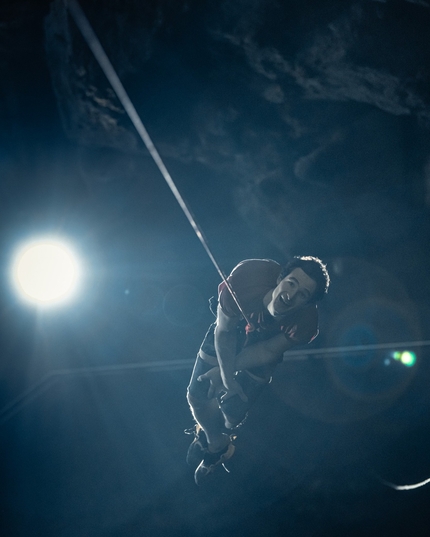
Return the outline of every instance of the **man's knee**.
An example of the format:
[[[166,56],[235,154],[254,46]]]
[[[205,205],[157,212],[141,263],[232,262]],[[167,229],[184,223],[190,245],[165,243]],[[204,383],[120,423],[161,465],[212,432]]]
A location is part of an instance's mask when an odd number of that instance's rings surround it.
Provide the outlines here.
[[[197,409],[204,407],[208,405],[210,401],[209,399],[200,397],[193,394],[191,394],[189,387],[187,390],[187,400],[189,404],[192,408]]]

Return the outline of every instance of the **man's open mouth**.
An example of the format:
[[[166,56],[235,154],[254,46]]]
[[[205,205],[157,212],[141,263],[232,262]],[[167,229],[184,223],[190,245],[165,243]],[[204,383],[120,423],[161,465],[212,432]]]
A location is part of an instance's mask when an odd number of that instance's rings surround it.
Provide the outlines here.
[[[285,305],[286,307],[290,307],[290,303],[286,301],[284,297],[281,294],[279,298],[281,302],[281,303]]]

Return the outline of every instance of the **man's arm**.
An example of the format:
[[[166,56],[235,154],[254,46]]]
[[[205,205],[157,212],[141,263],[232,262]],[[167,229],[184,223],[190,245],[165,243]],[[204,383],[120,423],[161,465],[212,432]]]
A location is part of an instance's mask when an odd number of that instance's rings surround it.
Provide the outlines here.
[[[244,348],[236,357],[234,364],[234,369],[237,370],[245,369],[267,365],[272,365],[280,361],[284,352],[291,348],[294,344],[291,340],[287,339],[283,333],[280,333],[275,336],[267,340],[259,342]]]
[[[243,349],[236,357],[234,363],[234,371],[266,365],[274,365],[281,360],[283,353],[295,344],[286,338],[283,334],[279,334],[267,340],[257,343]],[[223,389],[223,384],[219,367],[214,367],[206,373],[200,376],[198,381],[206,379],[210,381],[210,387],[208,393],[208,398],[210,398]],[[224,400],[236,394],[230,391],[224,396]]]
[[[227,392],[232,395],[237,394],[246,402],[247,398],[241,387],[234,378],[236,368],[235,364],[237,341],[237,334],[236,330],[239,319],[238,317],[228,317],[218,305],[217,316],[217,323],[215,328],[214,337],[215,348],[217,355],[221,378],[224,386]]]

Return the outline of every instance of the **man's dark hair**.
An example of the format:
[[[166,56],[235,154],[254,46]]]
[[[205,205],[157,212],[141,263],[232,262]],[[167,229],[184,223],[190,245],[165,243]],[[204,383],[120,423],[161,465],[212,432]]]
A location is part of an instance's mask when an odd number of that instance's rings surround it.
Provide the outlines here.
[[[326,266],[319,258],[311,256],[296,256],[288,262],[282,269],[278,277],[278,283],[292,272],[296,268],[300,268],[311,278],[316,282],[316,289],[310,301],[314,302],[322,300],[327,293],[330,282],[330,278]]]

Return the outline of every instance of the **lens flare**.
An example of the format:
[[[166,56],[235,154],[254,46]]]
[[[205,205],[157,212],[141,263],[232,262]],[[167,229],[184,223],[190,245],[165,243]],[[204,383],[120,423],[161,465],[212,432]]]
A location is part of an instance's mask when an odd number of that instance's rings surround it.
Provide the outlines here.
[[[417,359],[415,353],[411,351],[396,351],[392,353],[392,355],[393,359],[400,362],[407,367],[411,367],[415,365]]]

